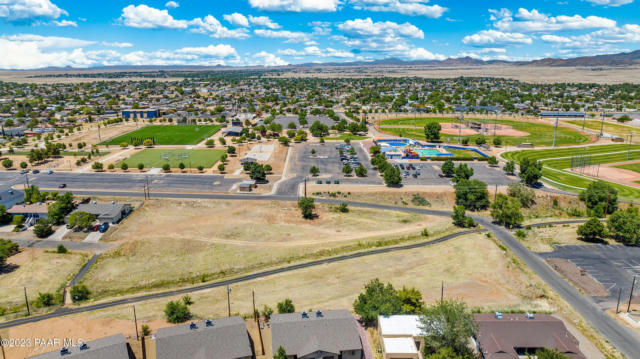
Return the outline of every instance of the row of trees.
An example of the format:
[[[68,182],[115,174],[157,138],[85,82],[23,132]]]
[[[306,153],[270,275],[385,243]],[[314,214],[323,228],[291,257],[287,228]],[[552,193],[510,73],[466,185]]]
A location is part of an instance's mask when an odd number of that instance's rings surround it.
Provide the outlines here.
[[[402,183],[402,179],[400,169],[393,166],[387,161],[385,156],[381,153],[377,153],[372,157],[371,162],[372,166],[376,167],[379,173],[381,173],[384,181],[387,186],[398,186]]]

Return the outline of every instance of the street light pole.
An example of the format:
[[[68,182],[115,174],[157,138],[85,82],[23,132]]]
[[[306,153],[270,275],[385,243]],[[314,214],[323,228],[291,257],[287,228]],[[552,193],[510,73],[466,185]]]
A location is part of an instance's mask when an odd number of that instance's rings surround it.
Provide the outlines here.
[[[603,133],[604,119],[604,114],[605,116],[604,112],[601,112],[601,126],[600,137],[603,137]]]
[[[228,314],[229,318],[231,316],[230,303],[230,295],[231,289],[228,284],[227,287],[227,293],[228,309]]]

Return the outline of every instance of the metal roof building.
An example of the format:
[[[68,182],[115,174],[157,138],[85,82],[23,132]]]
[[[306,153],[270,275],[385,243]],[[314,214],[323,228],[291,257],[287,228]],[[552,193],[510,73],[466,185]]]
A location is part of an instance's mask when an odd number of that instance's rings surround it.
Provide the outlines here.
[[[254,354],[246,327],[241,317],[231,317],[195,322],[189,324],[159,329],[156,335],[156,359],[204,359],[208,358],[225,359],[251,359]]]
[[[63,358],[86,359],[131,359],[133,356],[130,350],[123,334],[115,335],[87,342],[85,347],[84,345],[74,347],[70,347],[47,353],[31,357],[33,359],[56,359]]]
[[[271,317],[272,348],[274,355],[280,346],[284,348],[288,356],[300,359],[312,358],[359,359],[363,354],[363,349],[355,319],[352,314],[345,310],[334,310],[330,311],[323,311],[282,314],[276,314]]]

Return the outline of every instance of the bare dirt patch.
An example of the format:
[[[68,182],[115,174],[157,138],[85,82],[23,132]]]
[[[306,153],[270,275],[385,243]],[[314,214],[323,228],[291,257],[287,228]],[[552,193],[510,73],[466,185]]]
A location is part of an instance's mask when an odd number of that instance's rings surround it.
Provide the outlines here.
[[[586,272],[582,272],[580,268],[572,262],[565,259],[559,259],[551,258],[546,260],[550,266],[582,291],[586,296],[608,296],[609,294],[603,286]]]
[[[598,178],[608,181],[619,183],[638,188],[640,188],[640,183],[637,182],[640,181],[640,175],[636,172],[629,170],[621,168],[615,168],[618,166],[628,164],[640,163],[640,161],[625,161],[627,162],[622,162],[606,164],[601,164],[599,170],[596,174]],[[584,174],[594,175],[590,173],[586,173]]]
[[[419,237],[422,230],[427,227],[431,234],[451,230],[450,219],[389,211],[378,211],[360,208],[350,208],[349,213],[336,213],[324,205],[317,205],[318,218],[312,221],[302,219],[296,203],[256,201],[187,201],[151,200],[137,210],[104,240],[121,243],[118,248],[101,256],[84,280],[95,292],[161,286],[198,278],[202,275],[210,279],[293,261],[327,255],[346,250],[357,250],[378,242],[406,238]]]

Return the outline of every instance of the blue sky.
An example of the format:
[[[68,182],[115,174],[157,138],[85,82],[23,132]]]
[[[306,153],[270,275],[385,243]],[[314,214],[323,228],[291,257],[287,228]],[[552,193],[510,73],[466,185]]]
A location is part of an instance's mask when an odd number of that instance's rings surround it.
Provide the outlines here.
[[[131,1],[112,0],[100,1],[55,0],[0,0],[0,69],[28,69],[52,66],[90,67],[106,65],[216,65],[245,66],[252,65],[275,66],[298,63],[364,61],[393,57],[405,60],[429,60],[468,56],[481,59],[528,60],[546,57],[570,57],[630,51],[640,48],[640,0],[473,1],[461,0],[184,0],[164,1],[151,0]]]

